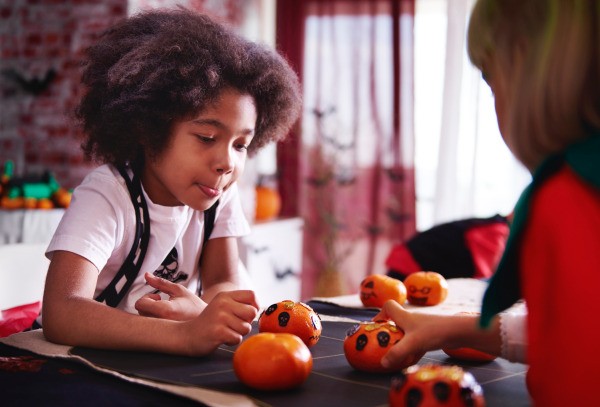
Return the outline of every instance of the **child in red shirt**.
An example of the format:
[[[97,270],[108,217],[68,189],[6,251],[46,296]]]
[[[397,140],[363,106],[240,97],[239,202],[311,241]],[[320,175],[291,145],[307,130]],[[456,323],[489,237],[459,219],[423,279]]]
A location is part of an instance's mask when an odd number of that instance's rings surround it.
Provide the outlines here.
[[[533,179],[517,203],[505,252],[484,296],[481,318],[469,316],[432,316],[409,313],[393,302],[387,303],[377,318],[392,318],[407,334],[383,359],[382,364],[403,367],[411,360],[434,348],[468,346],[499,355],[509,339],[503,336],[502,321],[497,315],[523,298],[527,306],[525,361],[530,365],[527,382],[533,402],[539,406],[596,405],[595,386],[600,357],[597,352],[600,330],[593,319],[600,311],[597,289],[600,285],[600,80],[600,2],[593,0],[479,0],[474,7],[469,25],[468,48],[470,59],[480,69],[494,93],[496,111],[501,134],[514,155],[533,173]]]

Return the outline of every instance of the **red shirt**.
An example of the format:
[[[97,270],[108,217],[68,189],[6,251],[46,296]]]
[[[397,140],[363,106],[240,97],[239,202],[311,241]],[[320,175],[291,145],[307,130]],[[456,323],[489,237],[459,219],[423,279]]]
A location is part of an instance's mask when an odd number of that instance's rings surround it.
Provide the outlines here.
[[[520,263],[522,291],[528,307],[528,362],[530,366],[527,379],[530,393],[536,406],[590,406],[599,404],[600,368],[600,192],[586,183],[566,166],[542,185],[532,198],[528,222],[524,230]]]

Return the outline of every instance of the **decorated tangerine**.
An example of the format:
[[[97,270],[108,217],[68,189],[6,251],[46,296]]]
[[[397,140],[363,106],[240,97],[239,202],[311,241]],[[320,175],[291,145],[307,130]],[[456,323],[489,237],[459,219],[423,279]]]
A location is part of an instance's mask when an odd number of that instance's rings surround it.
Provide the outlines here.
[[[496,359],[495,355],[490,354],[471,348],[465,347],[450,349],[452,348],[443,348],[442,350],[449,356],[456,359],[461,360],[479,362],[487,362],[492,361]],[[458,312],[457,315],[478,315],[481,313],[475,312],[465,312]]]
[[[407,291],[405,286],[402,281],[382,274],[374,274],[363,279],[360,285],[360,297],[361,301],[365,307],[374,307],[381,308],[387,300],[394,300],[401,304],[405,303],[407,296]]]
[[[470,373],[457,366],[445,366],[432,364],[414,365],[404,370],[399,376],[392,378],[389,394],[389,407],[401,407],[415,405],[433,407],[472,407],[485,407],[485,402],[481,387]],[[414,403],[418,400],[418,404]]]
[[[348,331],[344,340],[344,353],[347,360],[351,366],[357,370],[374,373],[382,373],[391,372],[393,369],[384,368],[381,364],[381,359],[393,345],[403,338],[404,334],[392,321],[367,321],[355,325]]]
[[[448,284],[445,278],[440,273],[429,271],[420,271],[408,275],[404,281],[407,291],[407,298],[409,303],[413,305],[426,306],[436,305],[442,302],[446,299],[448,292]]]
[[[489,354],[472,348],[464,347],[451,349],[449,348],[443,348],[442,350],[449,356],[455,359],[467,361],[480,362],[488,362],[492,361],[496,359],[496,355]]]
[[[285,300],[271,305],[260,314],[258,321],[259,332],[288,333],[296,335],[309,347],[315,345],[319,340],[322,330],[322,325],[319,315],[309,306],[301,302],[296,302],[289,300]]]
[[[287,390],[301,385],[308,377],[312,369],[313,361],[311,352],[301,339],[295,335],[284,333],[259,333],[245,339],[237,348],[233,357],[233,363],[234,371],[239,380],[248,386],[260,390]]]

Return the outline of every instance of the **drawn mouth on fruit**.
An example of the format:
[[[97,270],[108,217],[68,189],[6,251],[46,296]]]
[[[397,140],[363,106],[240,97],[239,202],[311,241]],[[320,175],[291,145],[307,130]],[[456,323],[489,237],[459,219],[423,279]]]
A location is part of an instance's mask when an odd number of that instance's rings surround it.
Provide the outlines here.
[[[418,305],[424,305],[427,303],[428,297],[420,297],[408,296],[409,301],[411,304]]]
[[[363,300],[367,300],[373,297],[375,298],[378,296],[374,293],[371,293],[361,292],[360,295]]]

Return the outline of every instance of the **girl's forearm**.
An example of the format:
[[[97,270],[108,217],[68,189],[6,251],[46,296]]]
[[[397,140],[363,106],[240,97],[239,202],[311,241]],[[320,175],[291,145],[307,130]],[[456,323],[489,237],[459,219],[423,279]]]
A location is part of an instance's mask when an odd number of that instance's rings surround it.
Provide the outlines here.
[[[89,299],[74,297],[63,301],[59,304],[48,305],[44,303],[43,316],[43,332],[47,339],[52,342],[73,346],[82,346],[94,348],[128,350],[152,351],[176,354],[183,354],[186,348],[185,335],[181,334],[183,327],[181,322],[164,319],[139,316],[106,306]]]
[[[490,327],[485,329],[479,327],[479,315],[454,315],[449,322],[446,337],[447,347],[451,348],[468,347],[476,349],[489,354],[500,355],[501,351],[501,339],[499,322],[499,318],[495,317]]]

